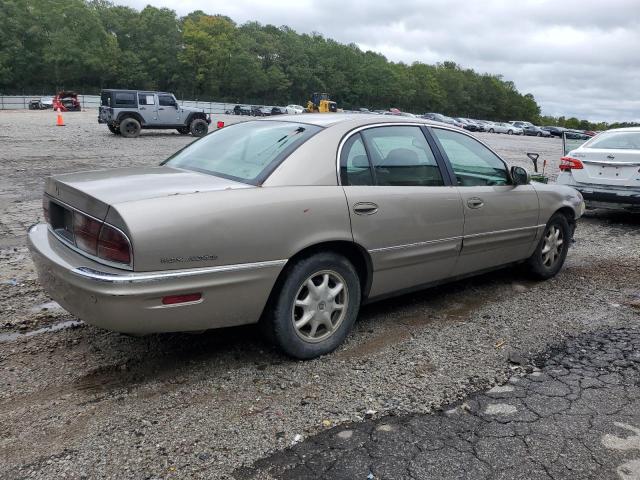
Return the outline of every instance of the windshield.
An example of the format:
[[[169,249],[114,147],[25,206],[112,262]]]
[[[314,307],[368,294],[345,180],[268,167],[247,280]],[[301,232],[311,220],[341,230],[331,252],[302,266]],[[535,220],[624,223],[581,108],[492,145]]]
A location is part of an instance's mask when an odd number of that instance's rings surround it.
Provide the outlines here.
[[[318,126],[291,122],[263,121],[249,121],[222,128],[189,145],[175,154],[162,164],[164,165],[196,171],[256,185],[262,183],[275,168],[292,152],[322,128]]]
[[[638,150],[640,150],[640,132],[618,131],[608,131],[600,134],[584,144],[582,148],[607,149]]]

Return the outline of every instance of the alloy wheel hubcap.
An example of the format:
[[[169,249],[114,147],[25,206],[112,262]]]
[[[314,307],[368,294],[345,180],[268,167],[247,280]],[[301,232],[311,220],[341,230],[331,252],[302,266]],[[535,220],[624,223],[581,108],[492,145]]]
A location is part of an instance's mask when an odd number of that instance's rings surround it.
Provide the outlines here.
[[[563,247],[564,241],[562,230],[553,224],[545,234],[543,245],[541,252],[542,256],[542,261],[546,268],[550,268],[555,265],[559,258]]]
[[[304,281],[297,292],[292,310],[292,321],[297,335],[306,342],[316,343],[324,340],[332,335],[340,326],[346,315],[348,300],[348,291],[346,283],[342,276],[335,271],[325,270],[313,274]]]

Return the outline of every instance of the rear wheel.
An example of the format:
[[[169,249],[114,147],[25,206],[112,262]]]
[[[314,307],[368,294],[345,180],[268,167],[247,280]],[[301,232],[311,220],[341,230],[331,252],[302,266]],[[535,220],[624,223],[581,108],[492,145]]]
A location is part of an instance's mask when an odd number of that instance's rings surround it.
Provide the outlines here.
[[[123,137],[130,138],[138,137],[140,135],[141,127],[140,123],[136,119],[132,118],[126,118],[120,122],[120,131]]]
[[[190,132],[190,131],[189,127],[180,127],[176,129],[180,134],[185,135],[189,134]]]
[[[117,127],[111,124],[107,124],[108,128],[110,132],[117,135],[121,133],[119,127]]]
[[[200,137],[206,135],[208,131],[208,125],[206,121],[202,119],[198,118],[193,120],[190,125],[190,131],[192,135]]]
[[[268,307],[263,323],[268,338],[287,355],[300,359],[311,359],[330,352],[337,348],[345,339],[351,329],[359,311],[361,291],[358,276],[352,264],[345,258],[336,254],[327,252],[313,255],[299,260],[286,270],[284,279]]]
[[[539,132],[537,132],[536,135],[538,137],[542,136],[543,135]]]
[[[490,128],[492,129],[489,129],[489,133],[495,133],[494,129]]]
[[[556,213],[551,218],[547,224],[541,239],[533,255],[529,258],[527,263],[532,274],[539,279],[547,279],[553,277],[559,272],[563,265],[567,254],[571,237],[571,229],[566,216],[560,213]]]
[[[513,135],[513,131],[512,130],[508,130],[507,134],[509,135]]]

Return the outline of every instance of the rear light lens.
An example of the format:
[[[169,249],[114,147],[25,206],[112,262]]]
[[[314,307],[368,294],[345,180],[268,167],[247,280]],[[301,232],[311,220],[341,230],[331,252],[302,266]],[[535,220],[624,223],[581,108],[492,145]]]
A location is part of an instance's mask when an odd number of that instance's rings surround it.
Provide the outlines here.
[[[190,293],[192,294],[175,295],[162,297],[162,304],[167,305],[171,305],[183,303],[194,302],[199,300],[203,297],[201,293]]]
[[[73,230],[76,246],[80,249],[92,255],[97,255],[97,248],[99,235],[102,224],[103,223],[78,212],[74,212],[73,219]]]
[[[572,157],[565,156],[560,159],[561,162],[559,167],[561,171],[567,171],[575,169],[584,169],[583,163],[579,160]]]
[[[114,262],[126,264],[130,264],[131,256],[129,241],[123,233],[116,229],[106,224],[103,224],[99,234],[97,245],[97,257]]]
[[[224,122],[222,121],[218,121],[217,124],[217,128],[219,129],[224,127]]]

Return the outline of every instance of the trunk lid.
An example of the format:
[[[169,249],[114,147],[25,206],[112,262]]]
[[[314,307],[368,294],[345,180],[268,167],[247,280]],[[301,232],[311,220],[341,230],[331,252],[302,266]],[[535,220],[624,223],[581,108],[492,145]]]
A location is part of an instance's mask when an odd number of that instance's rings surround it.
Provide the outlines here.
[[[570,153],[569,156],[579,160],[584,164],[584,169],[575,169],[571,170],[573,177],[577,182],[601,185],[607,185],[627,187],[640,187],[640,152],[633,150],[620,150],[585,148],[581,148]]]
[[[254,188],[253,186],[202,173],[162,166],[135,167],[85,172],[59,175],[47,178],[44,192],[50,197],[101,220],[105,219],[110,206],[138,200],[219,190],[241,188]]]

